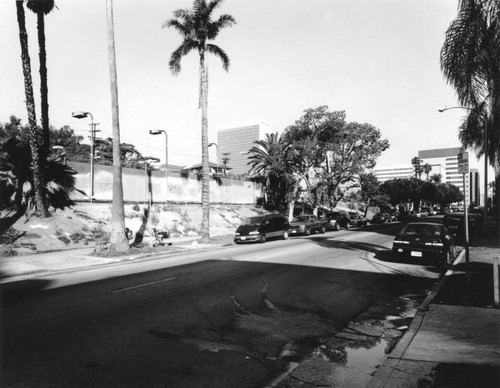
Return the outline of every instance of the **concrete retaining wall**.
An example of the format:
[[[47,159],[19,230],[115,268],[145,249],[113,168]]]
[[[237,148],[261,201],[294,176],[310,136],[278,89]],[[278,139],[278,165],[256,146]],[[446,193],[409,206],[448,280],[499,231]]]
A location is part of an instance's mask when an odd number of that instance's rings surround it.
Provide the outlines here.
[[[128,202],[148,202],[150,190],[153,202],[201,203],[201,181],[194,177],[184,177],[178,172],[168,173],[168,193],[167,189],[167,179],[164,171],[152,171],[149,178],[145,170],[123,168],[122,173],[124,200]],[[222,178],[218,180],[210,179],[210,203],[254,204],[256,199],[261,195],[261,185],[248,181],[235,180],[228,178]],[[94,198],[98,201],[112,201],[113,172],[112,166],[94,165]],[[79,201],[89,200],[91,189],[90,168],[89,164],[68,161],[68,165],[77,171],[75,187],[86,194],[76,192],[72,194],[72,199]]]

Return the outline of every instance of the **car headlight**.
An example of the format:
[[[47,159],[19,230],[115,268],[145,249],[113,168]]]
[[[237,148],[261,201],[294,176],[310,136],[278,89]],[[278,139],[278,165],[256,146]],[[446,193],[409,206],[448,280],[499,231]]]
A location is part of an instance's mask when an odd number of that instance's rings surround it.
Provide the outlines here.
[[[299,228],[301,230],[305,230],[305,225],[300,225]]]
[[[237,232],[236,231],[235,236],[240,236],[240,234],[241,233]]]
[[[399,240],[394,240],[394,242],[392,243],[397,244],[410,244],[410,242],[409,241]]]
[[[250,234],[248,235],[257,235],[261,233],[258,231],[252,231],[248,233]]]
[[[425,245],[428,246],[443,246],[443,243],[439,242],[426,242]]]

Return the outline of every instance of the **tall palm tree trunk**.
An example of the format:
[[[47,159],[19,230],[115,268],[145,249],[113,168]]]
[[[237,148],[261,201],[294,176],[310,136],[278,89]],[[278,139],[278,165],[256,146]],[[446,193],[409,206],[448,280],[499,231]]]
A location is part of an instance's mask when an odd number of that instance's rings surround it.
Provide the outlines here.
[[[29,130],[30,134],[29,141],[32,159],[33,180],[34,186],[36,209],[37,215],[41,217],[49,217],[49,213],[46,205],[45,186],[43,173],[41,167],[41,163],[38,145],[38,139],[36,119],[35,105],[32,80],[31,75],[31,66],[28,48],[28,36],[25,23],[25,14],[23,5],[23,1],[16,1],[17,21],[18,21],[22,63],[23,69],[26,104],[28,116]]]
[[[204,51],[200,55],[200,72],[201,94],[202,126],[202,131],[201,135],[202,139],[202,194],[202,223],[201,227],[202,231],[202,241],[207,242],[210,237],[209,225],[210,211],[209,195],[210,187],[209,165],[208,156],[208,138],[207,97],[208,93],[207,76],[207,70],[205,64]]]
[[[112,109],[113,158],[113,182],[111,231],[109,253],[111,255],[125,252],[129,250],[129,245],[125,231],[123,192],[122,173],[120,145],[119,108],[118,97],[117,74],[114,35],[113,8],[113,4],[112,0],[106,0],[107,30],[110,77],[110,82]]]
[[[50,148],[49,121],[48,86],[47,78],[46,53],[46,46],[44,18],[44,13],[40,10],[37,14],[37,19],[38,27],[37,25],[39,49],[39,65],[41,101],[41,121],[43,132],[43,155],[48,156]]]

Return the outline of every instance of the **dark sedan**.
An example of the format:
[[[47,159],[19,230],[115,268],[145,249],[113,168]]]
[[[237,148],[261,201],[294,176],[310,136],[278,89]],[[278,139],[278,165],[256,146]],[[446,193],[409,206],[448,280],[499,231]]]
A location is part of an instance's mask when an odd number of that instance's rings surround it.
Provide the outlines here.
[[[396,237],[393,243],[392,251],[395,256],[408,256],[412,258],[423,259],[431,258],[439,265],[446,265],[452,262],[455,256],[455,245],[454,240],[451,234],[443,224],[433,223],[408,223]]]
[[[359,213],[355,212],[349,212],[350,221],[350,225],[353,226],[358,226],[363,227],[361,226],[366,226],[368,221],[367,220],[364,216]]]
[[[386,223],[391,221],[391,217],[388,213],[384,212],[377,212],[372,218],[370,222],[373,223]]]

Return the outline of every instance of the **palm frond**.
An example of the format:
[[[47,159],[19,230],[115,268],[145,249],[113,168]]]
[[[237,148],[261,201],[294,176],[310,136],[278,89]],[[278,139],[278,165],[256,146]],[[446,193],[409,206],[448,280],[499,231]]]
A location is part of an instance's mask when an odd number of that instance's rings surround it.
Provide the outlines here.
[[[169,62],[169,67],[172,73],[176,76],[181,70],[181,59],[191,51],[198,48],[195,41],[189,40],[184,40],[182,44],[172,53]]]
[[[211,40],[215,39],[219,32],[224,28],[232,27],[235,23],[236,25],[236,21],[233,16],[226,14],[222,14],[224,15],[219,16],[218,20],[215,21],[209,24],[208,28],[207,37],[210,41]]]
[[[222,62],[224,70],[228,71],[230,63],[229,57],[227,55],[224,50],[219,47],[219,46],[211,44],[207,44],[206,47],[206,51],[211,53],[220,58]]]

